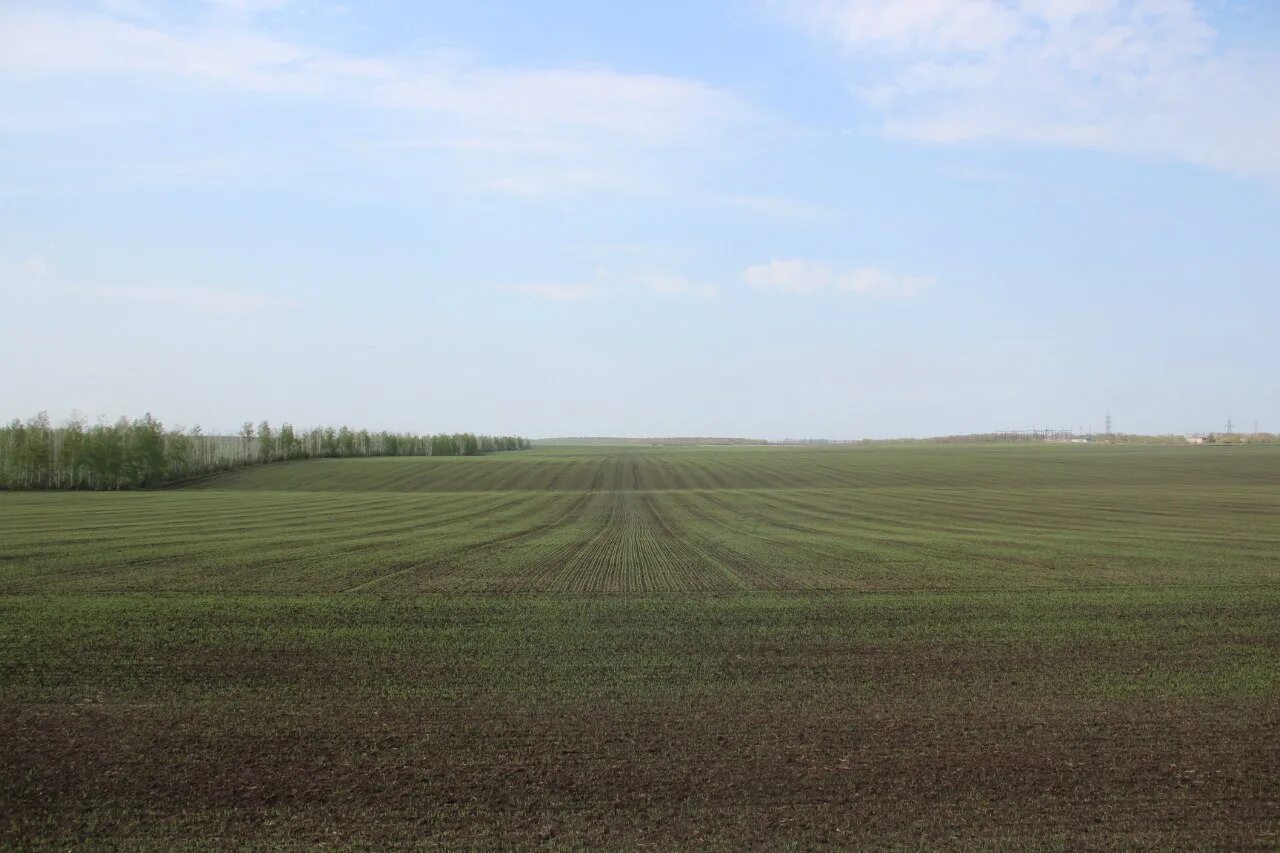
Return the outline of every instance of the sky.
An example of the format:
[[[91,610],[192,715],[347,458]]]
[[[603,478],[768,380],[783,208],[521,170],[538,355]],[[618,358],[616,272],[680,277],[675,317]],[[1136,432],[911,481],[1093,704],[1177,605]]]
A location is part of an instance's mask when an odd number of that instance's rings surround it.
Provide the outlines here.
[[[684,2],[353,0],[104,0],[86,3],[0,1],[0,417],[155,415],[168,424],[234,431],[244,419],[399,430],[565,435],[885,438],[1032,428],[1101,429],[1109,411],[1118,431],[1151,433],[1280,428],[1280,4],[1269,0],[759,0]]]

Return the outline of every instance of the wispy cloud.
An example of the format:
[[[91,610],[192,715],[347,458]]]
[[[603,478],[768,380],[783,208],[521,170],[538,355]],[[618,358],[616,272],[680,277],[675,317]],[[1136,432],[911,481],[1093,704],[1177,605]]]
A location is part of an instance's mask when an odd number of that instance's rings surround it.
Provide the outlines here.
[[[876,46],[893,51],[920,50],[924,51],[983,50],[1001,46],[1016,36],[1019,26],[1017,14],[1000,0],[916,0],[904,3],[886,3],[879,0],[801,0],[784,6],[818,33],[851,44]]]
[[[61,299],[85,298],[211,315],[244,315],[297,307],[297,300],[268,292],[203,285],[171,284],[90,285],[60,282],[52,275],[49,263],[40,255],[30,255],[16,262],[0,262],[0,291],[44,289]],[[615,272],[600,266],[592,278],[575,282],[524,282],[502,285],[500,289],[541,301],[561,303],[587,302],[613,296],[639,293],[678,297],[713,298],[720,289],[714,284],[667,272],[643,271]]]
[[[267,35],[254,28],[250,16],[235,16],[230,24],[178,28],[111,15],[0,9],[0,33],[4,33],[4,49],[0,51],[0,78],[25,80],[93,76],[180,82],[235,92],[295,99],[300,102],[338,104],[379,111],[399,119],[381,142],[454,151],[496,160],[494,170],[509,176],[490,179],[495,190],[544,193],[549,186],[625,188],[626,158],[644,152],[685,150],[710,145],[750,112],[737,98],[702,81],[666,75],[625,73],[605,68],[517,68],[476,64],[447,51],[390,57],[341,53]],[[75,116],[59,114],[47,119],[27,115],[24,125],[64,125]],[[224,5],[249,9],[265,4],[224,0]]]
[[[542,301],[555,302],[578,302],[598,298],[603,291],[599,285],[591,283],[522,283],[508,286],[504,289]]]
[[[521,283],[505,286],[506,290],[544,301],[559,302],[579,302],[638,294],[672,297],[709,299],[717,296],[719,289],[715,284],[698,280],[676,273],[649,270],[620,272],[599,266],[590,280],[570,283]]]
[[[934,281],[929,277],[896,275],[873,267],[860,267],[843,270],[821,263],[799,259],[776,259],[767,263],[750,266],[743,271],[741,278],[748,286],[758,290],[798,295],[809,295],[828,290],[849,292],[862,296],[885,298],[913,298],[932,285]]]
[[[43,256],[33,255],[25,259],[22,266],[23,272],[28,278],[35,280],[43,280],[48,273],[48,265]]]
[[[28,255],[19,262],[7,262],[0,258],[0,291],[11,291],[37,289],[44,286],[49,277],[50,271],[49,264],[42,255]]]
[[[987,139],[1137,153],[1174,158],[1239,174],[1280,178],[1280,52],[1261,54],[1228,49],[1190,0],[923,0],[891,4],[878,0],[803,0],[778,6],[809,33],[847,50],[859,97],[880,113],[887,133],[943,144]]]
[[[485,188],[494,192],[511,195],[533,197],[568,191],[579,192],[623,192],[642,195],[648,194],[654,189],[652,184],[637,177],[623,172],[605,169],[597,170],[552,167],[542,171],[527,171],[521,174],[491,179],[484,184]]]
[[[797,259],[773,260],[768,263],[750,266],[744,270],[741,277],[744,282],[755,289],[773,291],[792,294],[811,294],[829,286],[833,273],[830,267]]]
[[[242,14],[257,13],[281,8],[286,5],[287,0],[204,0],[205,3],[211,6]]]
[[[718,286],[713,283],[695,280],[683,275],[659,272],[641,272],[628,274],[625,279],[631,283],[654,293],[669,296],[686,296],[704,298],[714,298],[719,292]]]
[[[141,305],[174,309],[195,313],[217,315],[244,315],[296,306],[296,301],[267,293],[197,285],[126,285],[122,286],[98,286],[75,288],[76,292],[98,298]]]
[[[779,219],[803,221],[818,221],[831,219],[834,215],[834,211],[828,208],[795,199],[775,196],[745,195],[721,196],[717,201],[733,209]]]
[[[210,315],[246,315],[265,311],[291,308],[299,304],[293,299],[263,291],[226,288],[217,286],[177,284],[147,284],[103,285],[64,281],[43,255],[33,254],[16,263],[0,260],[0,291],[38,291],[55,300],[64,301],[91,299]]]
[[[862,267],[836,274],[833,279],[833,284],[836,289],[851,292],[859,295],[892,298],[911,298],[918,295],[933,284],[933,279],[920,276],[906,276],[893,274],[871,267]]]

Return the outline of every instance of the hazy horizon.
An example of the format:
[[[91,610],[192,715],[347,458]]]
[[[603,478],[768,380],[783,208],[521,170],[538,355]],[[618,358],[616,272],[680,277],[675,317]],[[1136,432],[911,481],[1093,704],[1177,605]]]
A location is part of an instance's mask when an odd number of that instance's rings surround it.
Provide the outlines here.
[[[688,4],[315,2],[274,0],[17,2],[0,7],[0,352],[0,416],[156,416],[166,423],[233,432],[244,419],[422,432],[469,431],[542,437],[900,438],[1044,427],[1101,431],[1108,410],[1118,432],[1149,434],[1280,428],[1273,338],[1280,302],[1280,4],[1211,0],[950,0],[913,4],[820,0]]]
[[[950,438],[1022,431],[1071,432],[1079,436],[1106,435],[1105,428],[1077,427],[1000,427],[966,433],[952,433],[921,431],[908,434],[880,436],[852,435],[755,435],[743,433],[699,434],[658,433],[650,434],[595,434],[521,435],[535,444],[553,442],[568,444],[574,441],[601,442],[689,442],[701,440],[711,442],[767,442],[775,444],[821,442],[842,443]],[[246,422],[256,427],[261,420],[246,418],[234,426],[199,422],[181,423],[165,418],[159,412],[124,413],[114,416],[103,414],[92,417],[75,409],[60,417],[45,409],[27,416],[11,416],[0,419],[0,427],[17,419],[25,422],[42,414],[48,415],[52,425],[56,427],[74,420],[86,424],[111,423],[122,417],[130,421],[148,414],[160,421],[166,429],[189,431],[198,426],[203,435],[236,438]],[[275,429],[284,424],[303,430],[346,427],[374,432],[384,429],[346,419],[309,423],[284,418],[268,423]],[[1201,434],[1223,434],[1228,432],[1225,423],[1222,427],[1196,430],[1162,430],[1141,433],[1114,426],[1114,435],[1159,436],[1183,436]],[[1238,435],[1274,434],[1253,423],[1237,423],[1233,422],[1232,432]],[[424,435],[450,431],[409,427],[390,431]],[[490,430],[462,428],[456,431],[487,435],[497,434]]]

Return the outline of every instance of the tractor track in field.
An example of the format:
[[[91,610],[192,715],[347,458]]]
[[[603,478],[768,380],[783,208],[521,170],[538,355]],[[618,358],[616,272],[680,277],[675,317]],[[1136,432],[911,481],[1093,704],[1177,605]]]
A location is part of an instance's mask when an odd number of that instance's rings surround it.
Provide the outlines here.
[[[397,568],[371,579],[340,590],[343,594],[362,591],[385,582],[390,579],[453,562],[461,558],[469,559],[503,546],[531,539],[543,534],[574,514],[590,497],[592,493],[582,493],[580,497],[569,505],[556,519],[516,530],[485,541],[469,548],[458,554],[451,554]],[[554,503],[564,493],[548,493],[549,498],[541,507],[547,507]]]
[[[574,591],[714,590],[735,588],[726,582],[721,565],[675,533],[651,494],[625,489],[593,493],[592,503],[581,517],[586,521],[565,542],[550,547],[515,573],[488,589],[505,594],[542,589]]]
[[[789,589],[795,585],[787,577],[759,560],[725,546],[714,540],[705,539],[699,544],[710,556],[736,575],[750,587],[771,590]],[[695,495],[702,497],[705,491],[678,494],[676,498],[688,514],[708,526],[718,530],[732,532],[721,519],[714,517],[698,504]]]
[[[817,588],[850,588],[850,582],[859,579],[873,581],[883,577],[885,572],[892,574],[897,567],[919,564],[924,559],[905,543],[893,542],[896,556],[887,559],[883,553],[862,548],[856,551],[830,549],[804,541],[755,530],[742,534],[752,540],[774,546],[787,556],[788,565],[805,569],[798,573],[794,570],[779,574],[778,585],[766,587],[774,589]],[[697,497],[729,516],[736,514],[775,528],[830,540],[839,538],[831,531],[779,519],[777,515],[756,507],[750,508],[726,500],[722,492],[699,492]],[[685,504],[689,511],[706,522],[722,529],[728,529],[723,518],[711,514],[692,500]],[[839,576],[845,583],[831,585],[831,581]],[[852,536],[845,540],[851,543],[859,537]],[[820,584],[816,583],[820,577],[826,579]],[[867,574],[874,567],[877,573]],[[756,560],[758,566],[764,561]]]
[[[570,541],[537,562],[541,569],[539,574],[547,579],[562,575],[572,579],[590,567],[600,565],[600,555],[613,552],[611,538],[621,537],[626,531],[626,524],[620,524],[620,517],[626,513],[622,503],[627,500],[626,491],[593,492],[596,500],[605,501],[607,505],[596,523],[585,532],[585,537]]]
[[[644,495],[644,500],[656,524],[662,532],[664,540],[681,543],[682,547],[696,554],[704,563],[717,569],[720,577],[727,582],[727,589],[746,589],[749,585],[742,576],[739,568],[717,556],[709,549],[700,544],[682,527],[667,517],[658,506],[653,493]]]
[[[331,541],[344,543],[332,547],[327,556],[331,558],[367,550],[369,541],[392,534],[445,524],[451,524],[493,514],[520,504],[527,499],[527,495],[518,494],[503,504],[461,508],[424,519],[406,520],[401,512],[393,525],[378,527],[359,528],[359,541],[351,543],[353,531],[345,527],[335,531],[309,536],[296,542],[289,542],[254,551],[253,561],[260,564],[264,559],[285,560],[292,554],[314,550],[317,544]],[[90,564],[76,563],[60,567],[59,571],[66,574],[142,568],[146,566],[172,564],[191,559],[191,554],[180,551],[156,556],[142,556],[113,560],[96,559]],[[213,538],[243,540],[246,534],[279,531],[281,524],[292,518],[304,521],[305,515],[291,515],[242,528],[219,530]],[[192,530],[185,539],[167,539],[157,543],[169,549],[206,542],[211,538],[210,530],[201,535]],[[368,516],[367,506],[344,511],[330,516],[356,519]],[[100,541],[120,541],[116,538],[107,540],[78,540],[78,547]],[[392,514],[384,512],[380,517],[390,521]],[[333,526],[326,524],[324,530]]]
[[[532,588],[538,588],[549,579],[561,573],[569,566],[588,548],[607,533],[616,511],[611,492],[594,491],[587,493],[592,501],[609,501],[607,512],[601,512],[600,517],[585,529],[581,538],[571,540],[546,552],[530,563],[518,577],[499,585],[498,592],[512,592]]]

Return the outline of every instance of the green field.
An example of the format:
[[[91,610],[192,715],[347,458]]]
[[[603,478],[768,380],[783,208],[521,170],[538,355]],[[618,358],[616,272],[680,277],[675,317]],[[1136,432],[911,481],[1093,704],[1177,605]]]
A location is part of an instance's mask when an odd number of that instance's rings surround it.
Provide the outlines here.
[[[249,468],[171,490],[112,493],[0,493],[0,686],[7,726],[0,728],[0,844],[17,847],[340,846],[578,847],[1047,846],[1273,848],[1280,844],[1280,446],[1160,447],[1150,446],[552,447],[480,457],[310,460]]]

